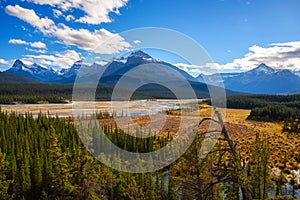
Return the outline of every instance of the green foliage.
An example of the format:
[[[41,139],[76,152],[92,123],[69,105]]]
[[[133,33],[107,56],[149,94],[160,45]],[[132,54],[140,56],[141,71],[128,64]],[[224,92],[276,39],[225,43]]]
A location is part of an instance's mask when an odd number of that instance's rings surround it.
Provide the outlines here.
[[[64,103],[71,100],[73,91],[73,85],[65,84],[51,84],[31,83],[17,84],[13,83],[9,84],[5,83],[0,85],[0,104],[18,104],[22,103],[29,104],[33,104],[46,102],[51,103]],[[172,92],[157,90],[156,87],[148,86],[147,85],[147,89],[140,88],[132,95],[131,99],[135,100],[138,99],[144,99],[163,98],[172,99],[176,98]],[[96,89],[95,100],[111,100],[113,89],[112,87],[98,86]],[[82,87],[77,89],[78,96],[84,97],[89,94],[85,93],[91,89],[91,88]],[[126,94],[129,92],[126,90],[120,90],[120,96],[122,93]]]
[[[272,106],[268,106],[260,108],[253,108],[248,118],[248,119],[262,121],[282,121],[286,119],[291,117],[295,117],[299,115],[300,114],[300,110],[295,109],[284,106],[278,105],[270,105]]]
[[[12,181],[7,179],[6,175],[9,163],[8,162],[6,159],[6,154],[2,153],[0,147],[0,195],[1,199],[9,199],[9,196],[7,192],[8,192],[9,184]]]
[[[283,127],[283,131],[285,132],[294,133],[300,133],[300,124],[299,117],[297,116],[293,117],[292,117],[285,119]]]
[[[251,144],[251,154],[249,166],[249,178],[250,186],[252,191],[252,195],[254,199],[265,199],[267,196],[267,191],[273,186],[271,181],[270,172],[269,162],[270,156],[270,149],[268,141],[265,139],[261,139],[258,133],[257,132],[255,141]]]
[[[70,100],[72,96],[72,85],[62,85],[40,84],[0,84],[0,104],[13,104],[18,103],[35,104],[41,102],[58,103],[62,103],[66,100]]]
[[[69,119],[51,118],[40,114],[36,119],[31,115],[24,116],[13,114],[10,115],[0,112],[0,199],[102,199],[146,199],[145,194],[155,195],[155,185],[151,174],[135,175],[130,175],[126,173],[114,171],[102,165],[90,155],[82,144],[75,128]],[[114,132],[110,127],[106,127],[105,132],[115,143],[123,147],[126,146],[133,151],[132,145],[138,148],[142,151],[153,149],[153,142],[147,140],[143,141],[133,140],[133,138],[126,139],[124,134],[117,128]],[[119,137],[112,137],[113,134],[121,136]]]
[[[282,105],[287,107],[300,109],[300,95],[249,95],[245,96],[232,96],[227,98],[227,108],[249,109],[255,108],[259,108],[274,105]]]

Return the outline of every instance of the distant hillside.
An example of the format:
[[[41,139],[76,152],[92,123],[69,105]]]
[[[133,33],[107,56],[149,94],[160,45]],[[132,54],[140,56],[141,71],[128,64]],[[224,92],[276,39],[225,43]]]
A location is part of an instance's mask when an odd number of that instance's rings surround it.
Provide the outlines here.
[[[17,75],[7,73],[3,72],[0,72],[0,83],[3,84],[7,84],[20,83],[33,84],[38,83],[38,82],[32,79]]]

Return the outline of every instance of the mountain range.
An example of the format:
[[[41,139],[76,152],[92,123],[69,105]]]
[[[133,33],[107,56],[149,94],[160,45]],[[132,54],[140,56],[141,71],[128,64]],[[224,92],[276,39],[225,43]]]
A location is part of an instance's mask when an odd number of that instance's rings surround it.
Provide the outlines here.
[[[251,70],[245,72],[237,73],[226,73],[207,75],[200,75],[197,77],[198,81],[206,80],[210,83],[216,83],[221,80],[222,80],[225,88],[235,91],[257,94],[288,94],[297,93],[300,88],[300,75],[299,71],[293,71],[285,69],[274,69],[262,63],[257,67]]]
[[[90,65],[82,61],[78,61],[73,64],[70,68],[59,71],[53,69],[45,66],[42,66],[36,63],[29,65],[24,64],[21,60],[17,59],[14,63],[11,68],[5,71],[5,73],[17,75],[24,77],[29,78],[42,83],[59,83],[57,84],[66,83],[73,83],[75,79],[80,68],[83,67],[88,71],[86,73],[92,72],[90,74],[92,75],[95,68],[104,68],[104,66],[95,63]],[[139,65],[144,64],[148,64],[153,63],[165,65],[175,70],[181,74],[188,80],[193,81],[197,81],[197,79],[191,76],[186,72],[168,63],[153,58],[147,54],[142,51],[136,51],[126,58],[122,58],[113,60],[109,65],[105,71],[102,77],[110,77],[115,76],[122,75],[131,69]]]
[[[273,94],[292,93],[300,91],[300,72],[295,70],[295,72],[285,69],[274,69],[264,64],[261,64],[257,67],[249,71],[238,73],[226,73],[207,75],[202,74],[195,78],[190,75],[186,72],[170,64],[152,57],[142,51],[132,52],[127,58],[114,59],[107,67],[100,81],[100,82],[106,86],[113,87],[125,73],[139,65],[144,64],[150,64],[154,66],[160,64],[172,69],[174,69],[169,71],[180,73],[184,78],[190,82],[193,87],[200,88],[205,84],[205,79],[209,84],[218,86],[218,81],[222,81],[226,89],[229,90],[245,93],[264,94]],[[87,80],[92,79],[94,75],[93,72],[97,69],[104,69],[104,66],[96,63],[91,65],[81,61],[77,61],[70,68],[59,71],[36,63],[29,65],[24,64],[21,60],[16,60],[11,68],[0,74],[0,82],[6,82],[13,83],[15,78],[16,83],[33,83],[37,82],[41,83],[60,84],[72,84],[74,81],[80,68],[84,67],[85,73],[89,74]],[[147,72],[143,73],[143,77],[130,77],[136,81],[142,83],[147,77],[154,74],[160,76],[159,68],[155,67],[151,67]],[[167,79],[175,76],[171,72],[167,74],[166,80]],[[222,80],[217,77],[221,76]],[[174,85],[176,82],[174,79]]]

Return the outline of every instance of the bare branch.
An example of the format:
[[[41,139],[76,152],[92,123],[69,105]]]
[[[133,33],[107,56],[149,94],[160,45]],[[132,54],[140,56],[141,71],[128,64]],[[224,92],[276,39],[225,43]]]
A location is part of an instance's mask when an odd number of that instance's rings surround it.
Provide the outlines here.
[[[204,118],[199,122],[198,127],[205,121],[209,121],[209,120],[214,122],[220,124],[220,122],[212,118]]]

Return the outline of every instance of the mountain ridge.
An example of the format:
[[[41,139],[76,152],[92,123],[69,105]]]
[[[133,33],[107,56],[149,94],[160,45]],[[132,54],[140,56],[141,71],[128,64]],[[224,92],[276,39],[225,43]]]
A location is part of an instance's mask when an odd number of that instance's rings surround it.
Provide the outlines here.
[[[285,69],[275,69],[262,63],[255,68],[245,72],[235,73],[219,73],[222,79],[218,78],[218,74],[206,75],[200,75],[195,78],[186,72],[171,64],[152,57],[148,54],[142,51],[137,51],[131,53],[126,59],[124,57],[112,60],[106,67],[106,69],[103,73],[102,80],[104,80],[105,84],[111,87],[126,73],[137,66],[143,64],[159,64],[164,65],[178,72],[190,82],[197,82],[204,83],[207,79],[209,84],[218,86],[222,82],[225,88],[233,91],[260,94],[274,94],[293,93],[300,90],[300,75],[299,71],[293,71]],[[70,68],[57,71],[49,67],[43,66],[36,63],[29,65],[24,64],[21,60],[17,59],[10,69],[6,70],[5,73],[12,74],[31,79],[42,83],[59,84],[73,84],[80,68],[84,66],[84,73],[86,74],[90,73],[91,75],[89,79],[93,80],[94,76],[93,72],[104,66],[96,63],[91,64],[85,63],[81,60],[75,62]],[[154,69],[150,69],[149,73],[154,74],[159,73]]]
[[[300,88],[300,76],[292,71],[287,69],[275,69],[266,65],[267,64],[262,63],[255,68],[245,72],[235,73],[224,73],[208,75],[200,75],[196,78],[201,82],[206,82],[203,80],[208,80],[209,84],[219,81],[220,83],[220,75],[225,88],[239,92],[243,92],[255,94],[289,94],[299,90]]]

